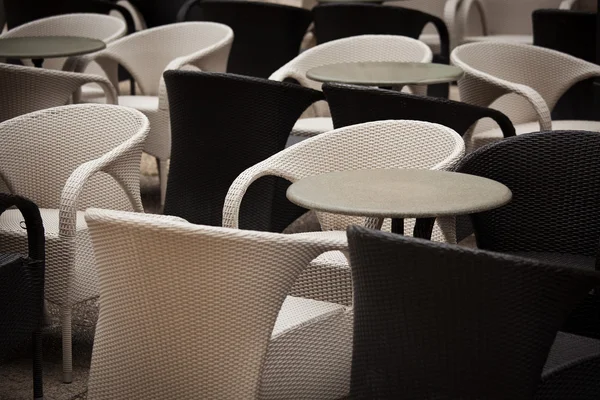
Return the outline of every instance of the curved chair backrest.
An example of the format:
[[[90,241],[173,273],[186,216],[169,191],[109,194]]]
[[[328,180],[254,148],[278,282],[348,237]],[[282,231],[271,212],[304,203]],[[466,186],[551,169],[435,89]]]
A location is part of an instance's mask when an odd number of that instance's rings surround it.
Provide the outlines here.
[[[44,109],[68,104],[73,94],[84,84],[102,78],[89,75],[60,71],[47,70],[43,68],[36,68],[0,63],[0,122],[28,113]],[[112,92],[112,96],[108,99],[111,103],[117,100]],[[107,85],[111,84],[106,80]]]
[[[312,68],[324,65],[343,62],[380,61],[427,62],[432,61],[432,53],[429,47],[424,43],[412,38],[390,35],[362,35],[331,41],[308,49],[273,73],[269,79],[280,81],[288,80],[295,81],[303,86],[318,90],[321,88],[321,83],[306,78],[306,72]],[[308,116],[328,116],[329,111],[325,103],[317,103],[312,107]]]
[[[393,6],[384,6],[373,4],[353,4],[325,4],[316,6],[312,10],[315,27],[315,35],[318,42],[323,43],[347,37],[369,34],[399,35],[418,39],[427,24],[432,23],[436,28],[441,39],[441,55],[446,63],[449,59],[449,35],[447,27],[441,18],[415,9]]]
[[[460,172],[486,177],[501,182],[511,189],[513,196],[511,203],[495,210],[472,215],[472,220],[479,248],[505,252],[552,252],[596,257],[600,235],[600,160],[597,156],[600,149],[600,133],[577,131],[555,131],[520,135],[477,150],[465,158],[455,169]]]
[[[0,38],[26,37],[33,36],[76,36],[96,39],[104,41],[107,44],[125,35],[127,31],[127,27],[124,21],[116,17],[99,14],[91,14],[80,13],[76,14],[66,14],[49,17],[37,20],[21,25],[2,34]],[[44,60],[44,68],[49,69],[62,69],[66,58],[54,58]],[[27,63],[31,64],[29,60]]]
[[[166,25],[140,31],[122,38],[108,45],[102,53],[116,58],[132,75],[144,95],[158,95],[162,75],[165,69],[179,58],[203,51],[207,52],[200,69],[213,70],[224,70],[220,64],[226,64],[233,35],[232,29],[222,24],[207,22],[184,22]],[[112,71],[113,61],[105,61],[100,55],[96,61],[108,72]]]
[[[454,164],[464,153],[464,142],[458,134],[449,128],[439,125],[419,121],[391,120],[365,123],[342,128],[313,137],[291,146],[243,172],[232,184],[226,197],[223,218],[224,226],[237,227],[241,201],[249,185],[259,177],[272,175],[281,177],[291,182],[310,176],[331,172],[346,170],[400,168],[429,169],[444,169]],[[319,219],[324,230],[334,230],[345,229],[348,223],[356,221],[356,218],[320,213]]]
[[[299,54],[300,46],[303,38],[311,21],[310,11],[302,8],[255,1],[225,0],[191,0],[180,13],[179,21],[190,20],[211,21],[225,24],[233,29],[235,36],[228,62],[227,72],[237,74],[267,78],[276,70]]]
[[[514,136],[516,131],[509,119],[499,111],[455,101],[438,98],[412,95],[394,91],[349,85],[333,84],[327,83],[322,87],[330,108],[334,125],[337,128],[372,121],[395,119],[417,120],[441,124],[451,128],[462,136],[479,120],[483,118],[492,118],[501,128],[505,137]]]
[[[544,9],[535,11],[532,16],[533,22],[534,45],[562,52],[592,63],[596,63],[596,13],[565,10]],[[569,119],[592,120],[598,119],[595,104],[593,80],[589,80],[577,84],[561,97],[552,113],[553,119]]]
[[[312,103],[323,98],[322,93],[293,84],[227,74],[185,71],[166,71],[165,78],[169,97],[172,139],[170,172],[165,205],[165,213],[182,217],[193,223],[221,226],[223,203],[229,187],[238,175],[246,169],[284,149],[290,131],[300,115]],[[244,205],[244,217],[241,226],[246,229],[265,230],[282,230],[296,218],[291,217],[280,224],[275,220],[271,221],[273,202],[277,203],[273,196],[285,197],[283,188],[276,189],[276,180],[268,179],[251,189]]]
[[[170,220],[166,217],[92,209],[85,213],[95,252],[99,279],[101,309],[97,327],[89,381],[89,398],[256,399],[269,340],[285,297],[306,265],[323,252],[345,248],[345,240],[323,239],[204,226]]]
[[[351,226],[348,236],[353,283],[354,309],[354,335],[351,386],[351,397],[355,399],[392,398],[421,399],[505,399],[528,400],[533,398],[540,382],[543,368],[556,335],[570,312],[600,280],[600,273],[541,263],[536,261],[442,244]]]
[[[521,97],[514,94],[504,96],[503,92],[498,92],[498,86],[490,86],[491,81],[525,85],[535,90],[542,97],[551,112],[561,96],[572,86],[578,82],[600,74],[600,67],[560,52],[535,46],[521,44],[492,42],[488,41],[463,45],[456,48],[452,53],[452,63],[464,69],[464,75],[459,81],[461,100],[476,105],[498,109],[507,115],[514,124],[537,121],[538,117],[531,105]]]
[[[131,157],[141,157],[141,151],[149,126],[147,118],[137,110],[111,105],[81,104],[53,108],[39,111],[14,118],[0,124],[0,141],[2,148],[0,155],[0,178],[4,180],[11,192],[29,198],[41,208],[59,208],[61,195],[67,180],[80,165],[107,155],[113,150],[131,147]],[[106,173],[100,172],[88,182],[77,209],[83,210],[90,205],[96,205],[118,209],[131,209],[131,203],[120,185]]]

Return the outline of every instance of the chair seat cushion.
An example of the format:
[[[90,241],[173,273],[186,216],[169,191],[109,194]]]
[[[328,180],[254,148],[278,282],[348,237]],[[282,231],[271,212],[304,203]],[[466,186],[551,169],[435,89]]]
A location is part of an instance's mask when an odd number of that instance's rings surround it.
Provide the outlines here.
[[[77,212],[75,240],[75,264],[70,295],[70,299],[66,299],[68,283],[68,261],[66,248],[69,242],[59,236],[59,209],[40,209],[45,232],[46,244],[46,298],[52,302],[59,304],[75,303],[98,295],[98,287],[92,246],[84,216],[82,211]],[[0,217],[0,252],[22,252],[27,249],[27,232],[22,225],[23,219],[21,213],[16,208],[5,211]]]
[[[288,296],[285,300],[278,317],[269,345],[260,387],[260,399],[338,399],[348,395],[349,389],[352,348],[352,310],[341,305],[297,297]]]
[[[505,35],[497,35],[475,36],[467,36],[463,38],[463,43],[467,43],[487,41],[493,41],[513,43],[526,44],[533,44],[533,35],[516,35],[507,34]]]
[[[467,151],[471,151],[488,144],[503,139],[501,128],[497,128],[475,133],[469,137],[465,137]],[[600,121],[570,120],[561,120],[557,121],[552,121],[552,130],[583,130],[600,132]],[[538,121],[515,125],[515,130],[517,135],[526,133],[537,132],[541,130]]]
[[[330,131],[334,129],[333,123],[331,117],[313,117],[311,118],[303,118],[298,120],[294,126],[291,134],[292,136],[307,137],[312,137],[322,133]]]

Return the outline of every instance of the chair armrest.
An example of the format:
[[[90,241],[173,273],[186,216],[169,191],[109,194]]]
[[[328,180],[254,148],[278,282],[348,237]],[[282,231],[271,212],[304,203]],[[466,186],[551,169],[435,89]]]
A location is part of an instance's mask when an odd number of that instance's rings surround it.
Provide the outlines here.
[[[39,209],[33,202],[20,196],[8,194],[0,193],[0,215],[7,209],[13,206],[17,207],[23,216],[26,225],[28,241],[28,252],[31,259],[45,261],[45,236],[43,224]]]
[[[75,231],[79,197],[87,181],[95,174],[99,172],[106,172],[116,180],[127,195],[133,207],[136,212],[144,212],[139,189],[139,162],[149,128],[149,124],[147,121],[143,135],[137,135],[99,158],[86,162],[74,170],[67,180],[61,194],[59,210],[59,235],[63,237],[74,237]],[[137,167],[125,172],[121,171],[127,168],[122,165],[130,164],[133,158],[138,158]]]
[[[199,0],[188,0],[181,6],[177,14],[176,18],[176,22],[183,22],[187,20],[187,16],[189,12],[189,11],[195,4],[199,2]]]
[[[113,84],[107,79],[103,77],[97,75],[85,74],[77,74],[80,81],[80,87],[86,84],[93,83],[98,84],[102,89],[106,97],[106,104],[118,104],[118,98],[117,91]],[[81,90],[77,90],[73,97],[73,103],[80,103]]]
[[[239,229],[239,215],[241,203],[244,195],[252,183],[263,176],[278,176],[292,182],[296,180],[292,177],[288,176],[283,172],[269,166],[266,160],[247,169],[238,176],[231,185],[225,198],[223,210],[222,225],[223,227]]]
[[[497,99],[507,94],[511,93],[516,94],[526,99],[532,106],[536,114],[541,130],[552,130],[551,114],[547,103],[537,91],[530,87],[525,85],[512,82],[493,76],[489,74],[474,70],[452,56],[450,57],[453,64],[463,69],[465,74],[459,81],[459,88],[466,86],[478,86],[478,90],[470,90],[470,96],[465,96],[461,88],[461,100],[467,103],[476,105],[482,107],[488,107]]]
[[[113,87],[116,88],[119,86],[118,75],[118,64],[125,64],[125,61],[115,53],[106,49],[98,52],[80,56],[68,57],[63,66],[63,71],[82,73],[84,73],[88,66],[93,62],[97,62],[105,73]]]
[[[127,33],[130,34],[136,31],[134,20],[130,10],[120,5],[115,2],[104,0],[91,0],[90,5],[95,8],[99,12],[106,12],[107,14],[111,11],[116,11],[121,14],[126,24],[127,28]]]
[[[484,37],[488,35],[487,23],[484,5],[481,0],[460,0],[460,3],[458,7],[458,17],[456,21],[456,25],[459,35],[459,39],[461,42],[464,37],[466,28],[468,25],[468,16],[471,11],[472,7],[476,8],[479,14]],[[460,42],[455,45],[460,45]]]
[[[442,56],[444,64],[448,64],[450,56],[450,35],[449,30],[445,22],[441,19],[432,15],[431,21],[434,25],[440,37],[440,55]]]

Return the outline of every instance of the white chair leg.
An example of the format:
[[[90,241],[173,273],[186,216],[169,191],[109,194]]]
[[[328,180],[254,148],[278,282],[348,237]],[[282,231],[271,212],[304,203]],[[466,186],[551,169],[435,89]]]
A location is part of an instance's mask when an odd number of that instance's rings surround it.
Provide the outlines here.
[[[164,207],[165,202],[167,185],[168,175],[168,160],[163,160],[157,159],[158,165],[159,178],[160,186],[160,204],[161,208]]]
[[[63,365],[63,383],[72,383],[72,318],[71,309],[63,306],[61,309],[62,341]]]

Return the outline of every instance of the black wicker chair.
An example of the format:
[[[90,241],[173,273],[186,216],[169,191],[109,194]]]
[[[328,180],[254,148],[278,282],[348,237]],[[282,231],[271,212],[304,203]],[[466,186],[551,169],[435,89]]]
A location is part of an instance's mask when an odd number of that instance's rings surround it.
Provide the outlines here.
[[[28,257],[16,254],[0,254],[0,359],[6,357],[32,334],[33,362],[34,398],[39,399],[43,398],[41,329],[43,321],[45,250],[44,230],[39,210],[35,204],[21,197],[5,194],[0,194],[0,215],[9,207],[16,206],[22,214],[28,235]]]
[[[485,177],[501,182],[510,188],[513,194],[511,203],[498,209],[472,215],[471,219],[479,248],[529,257],[589,269],[595,268],[600,238],[600,160],[600,133],[577,131],[554,131],[519,135],[482,148],[470,154],[457,165],[456,171]],[[584,304],[575,311],[563,330],[588,336],[600,338],[600,294],[589,295]]]
[[[370,4],[326,4],[318,5],[313,8],[314,31],[318,44],[347,37],[368,34],[400,35],[418,39],[426,25],[430,23],[434,25],[440,37],[441,50],[439,54],[434,55],[433,62],[448,64],[450,54],[449,33],[444,21],[436,16],[420,11],[408,8]],[[428,94],[448,98],[448,84],[429,85]]]
[[[181,9],[178,16],[178,21],[194,20],[219,22],[229,26],[234,30],[235,38],[230,52],[227,71],[236,74],[267,78],[280,67],[298,55],[303,38],[311,21],[311,12],[302,8],[262,2],[239,0],[189,0]]]
[[[255,164],[284,149],[291,129],[304,110],[313,102],[324,99],[321,92],[288,83],[228,74],[182,71],[169,71],[164,74],[168,91],[172,141],[170,169],[164,213],[184,218],[192,223],[221,226],[223,203],[229,187],[238,175]],[[284,194],[290,182],[274,177],[262,177],[251,186],[242,203],[240,215],[240,228],[280,232],[305,211],[288,202]]]
[[[179,10],[186,0],[129,0],[132,5],[138,10],[143,17],[146,24],[147,28],[151,28],[177,22],[177,15]]]
[[[322,88],[328,102],[335,128],[373,121],[393,119],[399,119],[420,120],[448,126],[461,135],[465,134],[474,123],[483,118],[492,118],[500,127],[505,137],[515,136],[515,130],[509,118],[499,111],[487,108],[470,105],[466,103],[431,97],[418,96],[402,93],[395,91],[348,85],[325,83]]]
[[[591,288],[600,283],[600,273],[543,263],[538,261],[453,246],[371,230],[361,227],[350,227],[348,233],[354,296],[354,336],[351,381],[351,399],[461,399],[465,400],[578,399],[597,399],[600,395],[600,341],[557,332],[569,313]]]
[[[596,13],[553,9],[535,10],[532,14],[534,45],[559,51],[574,56],[592,63],[596,63]],[[552,119],[557,120],[573,119],[578,120],[599,120],[595,99],[593,85],[593,78],[577,83],[564,94],[558,102],[552,112]]]

